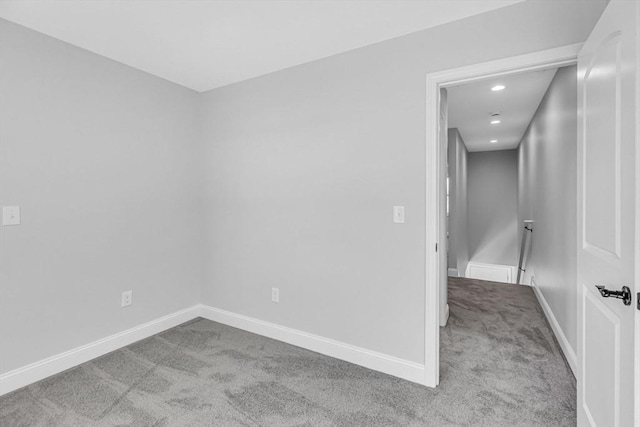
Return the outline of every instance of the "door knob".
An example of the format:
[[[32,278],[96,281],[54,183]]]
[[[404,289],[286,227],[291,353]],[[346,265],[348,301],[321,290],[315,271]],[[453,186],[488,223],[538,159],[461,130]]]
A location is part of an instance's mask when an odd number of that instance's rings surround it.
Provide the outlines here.
[[[606,298],[614,298],[623,300],[624,305],[631,305],[632,298],[630,288],[627,286],[623,286],[621,291],[614,291],[606,289],[605,286],[600,285],[596,285],[596,287],[602,296]]]

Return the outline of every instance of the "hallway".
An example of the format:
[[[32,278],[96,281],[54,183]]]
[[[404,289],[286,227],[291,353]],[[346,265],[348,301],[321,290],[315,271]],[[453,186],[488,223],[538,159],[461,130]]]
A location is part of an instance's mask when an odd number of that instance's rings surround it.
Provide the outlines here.
[[[528,286],[509,284],[462,278],[449,278],[448,291],[450,314],[447,326],[441,329],[441,384],[438,390],[461,399],[458,404],[465,410],[477,414],[478,418],[467,418],[463,421],[474,423],[478,419],[486,419],[488,424],[501,425],[576,425],[575,405],[576,397],[575,380],[532,289]]]

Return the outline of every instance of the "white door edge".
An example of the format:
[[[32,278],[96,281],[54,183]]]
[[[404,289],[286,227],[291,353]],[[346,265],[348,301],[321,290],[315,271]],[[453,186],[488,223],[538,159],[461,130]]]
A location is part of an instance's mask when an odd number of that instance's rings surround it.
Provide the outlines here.
[[[635,381],[635,396],[640,397],[640,300],[637,299],[640,292],[640,131],[636,130],[636,163],[636,181],[635,188],[636,192],[635,219],[635,254],[636,258],[635,265],[635,291],[637,294],[633,296],[633,305],[638,304],[635,311]],[[639,70],[636,75],[636,92],[635,96],[636,110],[636,123],[640,123],[640,55],[636,55],[636,70]],[[635,426],[640,426],[640,398],[636,398],[634,411],[635,417],[634,422]],[[636,7],[636,28],[640,29],[640,7]],[[640,30],[636,32],[636,46],[640,46]]]

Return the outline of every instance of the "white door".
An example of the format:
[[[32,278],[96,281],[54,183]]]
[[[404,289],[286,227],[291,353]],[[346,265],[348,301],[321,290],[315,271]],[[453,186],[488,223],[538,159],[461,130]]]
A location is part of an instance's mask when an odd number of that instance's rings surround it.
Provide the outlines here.
[[[578,100],[579,110],[578,143],[578,340],[577,410],[579,426],[615,427],[634,427],[635,400],[640,398],[634,389],[635,373],[634,351],[636,304],[638,258],[636,214],[638,160],[636,149],[638,138],[638,30],[640,18],[640,2],[633,0],[611,0],[581,51],[578,62]],[[630,288],[631,304],[626,306],[621,299],[603,297],[595,285],[604,285],[609,290],[620,291],[625,285]]]
[[[439,242],[442,242],[440,247],[441,255],[438,257],[439,261],[439,284],[440,290],[439,299],[439,316],[440,326],[445,326],[448,318],[447,304],[448,298],[447,294],[448,290],[448,269],[447,260],[448,246],[446,204],[447,197],[446,192],[447,158],[448,116],[448,97],[447,90],[443,88],[440,91],[440,121],[439,125],[440,139],[439,174],[438,178],[439,188],[438,194],[439,200]]]

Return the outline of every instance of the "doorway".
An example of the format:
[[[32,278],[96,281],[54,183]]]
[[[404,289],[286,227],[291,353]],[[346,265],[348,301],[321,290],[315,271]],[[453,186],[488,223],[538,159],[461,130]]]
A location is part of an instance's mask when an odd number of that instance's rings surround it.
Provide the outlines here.
[[[426,182],[425,361],[425,385],[434,386],[439,382],[439,298],[445,274],[438,267],[444,251],[438,251],[438,242],[443,242],[444,217],[439,208],[445,203],[443,149],[438,142],[440,91],[450,85],[521,72],[577,63],[578,88],[577,165],[577,213],[576,218],[577,270],[576,297],[578,308],[577,323],[577,419],[579,425],[636,425],[640,419],[640,317],[640,293],[638,288],[640,269],[640,161],[638,121],[640,114],[640,6],[637,2],[611,1],[582,47],[571,46],[427,75]]]
[[[438,386],[440,364],[439,353],[441,313],[442,309],[440,300],[442,293],[446,291],[447,271],[446,266],[446,250],[438,249],[438,242],[446,242],[446,210],[438,208],[446,206],[446,151],[441,143],[439,136],[442,132],[441,113],[441,89],[466,83],[485,81],[499,77],[566,66],[575,64],[581,45],[572,45],[564,47],[520,56],[431,74],[427,75],[427,129],[426,160],[428,173],[426,179],[426,247],[434,250],[428,250],[426,255],[425,312],[425,385],[433,387]]]
[[[448,184],[447,188],[448,208],[448,283],[456,285],[447,290],[447,296],[455,296],[447,305],[457,304],[455,314],[467,314],[474,306],[480,311],[506,312],[511,304],[495,305],[491,300],[483,309],[476,304],[486,299],[482,292],[492,293],[494,299],[502,299],[510,291],[497,283],[524,286],[522,303],[528,300],[534,310],[542,307],[546,317],[571,369],[568,376],[576,370],[576,337],[577,301],[575,295],[576,271],[577,161],[577,67],[572,65],[504,76],[450,87],[447,91],[449,128],[447,142]],[[518,339],[520,331],[512,326],[518,322],[517,316],[508,323],[498,317],[497,322],[478,314],[477,322],[486,322],[486,330],[495,330],[495,324],[502,324],[500,332],[508,338]],[[522,332],[536,321],[532,320],[522,325]],[[481,294],[472,297],[474,289]]]

